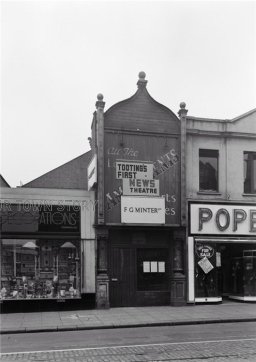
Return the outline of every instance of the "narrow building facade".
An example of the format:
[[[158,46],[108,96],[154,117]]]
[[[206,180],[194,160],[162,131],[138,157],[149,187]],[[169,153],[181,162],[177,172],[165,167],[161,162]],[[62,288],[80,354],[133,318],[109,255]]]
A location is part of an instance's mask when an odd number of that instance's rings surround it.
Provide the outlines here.
[[[94,179],[92,183],[98,199],[96,219],[97,254],[96,299],[98,308],[129,306],[162,305],[183,305],[186,301],[185,248],[186,231],[185,227],[186,221],[184,189],[184,171],[181,166],[184,155],[184,130],[181,125],[181,121],[171,110],[154,100],[147,91],[147,82],[144,72],[140,72],[137,84],[138,90],[132,97],[116,104],[105,112],[103,96],[99,94],[92,125],[92,147],[93,159],[89,174]],[[97,179],[94,177],[97,167]]]

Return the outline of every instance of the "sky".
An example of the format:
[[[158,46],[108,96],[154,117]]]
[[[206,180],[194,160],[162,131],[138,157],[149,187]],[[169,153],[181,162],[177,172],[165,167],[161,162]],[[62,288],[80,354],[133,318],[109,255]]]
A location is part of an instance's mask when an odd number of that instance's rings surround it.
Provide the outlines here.
[[[137,89],[138,72],[145,71],[148,82],[147,88],[152,97],[177,113],[181,101],[186,101],[188,115],[202,117],[232,119],[256,107],[256,2],[251,1],[55,1],[1,1],[1,174],[12,187],[24,184],[90,150],[88,139],[91,135],[91,123],[98,92],[104,94],[105,110],[114,104],[133,95]]]

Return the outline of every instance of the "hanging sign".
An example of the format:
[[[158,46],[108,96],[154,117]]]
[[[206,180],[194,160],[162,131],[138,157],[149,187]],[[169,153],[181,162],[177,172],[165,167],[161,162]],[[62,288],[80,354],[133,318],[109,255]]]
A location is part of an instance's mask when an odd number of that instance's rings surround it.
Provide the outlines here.
[[[165,198],[161,197],[149,198],[151,197],[137,197],[121,196],[121,222],[129,224],[129,223],[134,224],[165,224]]]
[[[207,274],[213,269],[214,269],[213,265],[211,263],[207,258],[208,257],[205,257],[201,259],[198,263],[199,266],[201,267],[205,274]]]
[[[153,179],[153,164],[148,163],[130,162],[123,161],[120,161],[116,162],[116,179]]]
[[[150,179],[123,179],[123,195],[140,196],[146,195],[149,196],[159,196],[159,180]]]

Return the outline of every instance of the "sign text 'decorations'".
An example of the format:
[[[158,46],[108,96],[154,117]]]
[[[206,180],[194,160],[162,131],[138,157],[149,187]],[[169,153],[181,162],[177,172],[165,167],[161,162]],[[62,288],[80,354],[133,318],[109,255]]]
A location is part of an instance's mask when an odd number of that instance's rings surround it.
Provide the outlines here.
[[[124,195],[139,196],[147,195],[148,196],[159,196],[159,180],[153,180],[155,179],[150,180],[146,179],[123,179],[123,193]]]
[[[256,235],[256,207],[252,205],[245,205],[239,204],[235,205],[227,204],[191,204],[190,212],[191,216],[190,218],[191,234],[208,234],[241,235]]]
[[[116,162],[116,178],[119,179],[153,179],[153,164],[147,163],[131,162],[120,161]]]
[[[153,198],[147,197],[136,197],[122,196],[121,199],[121,223],[142,224],[165,224],[165,199],[162,197],[157,197]]]

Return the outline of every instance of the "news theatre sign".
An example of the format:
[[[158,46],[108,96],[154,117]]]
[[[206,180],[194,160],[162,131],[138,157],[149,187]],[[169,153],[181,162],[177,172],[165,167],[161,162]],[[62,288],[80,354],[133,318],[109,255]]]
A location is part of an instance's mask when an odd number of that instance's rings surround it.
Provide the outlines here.
[[[252,205],[246,205],[238,204],[234,205],[228,204],[190,204],[190,230],[191,234],[218,235],[239,235],[256,236],[256,206]]]
[[[132,196],[141,196],[145,195],[154,196],[159,196],[159,180],[151,179],[150,180],[146,179],[123,179],[123,195]]]
[[[121,222],[129,224],[165,224],[165,197],[156,197],[152,198],[148,197],[137,197],[121,196]]]

